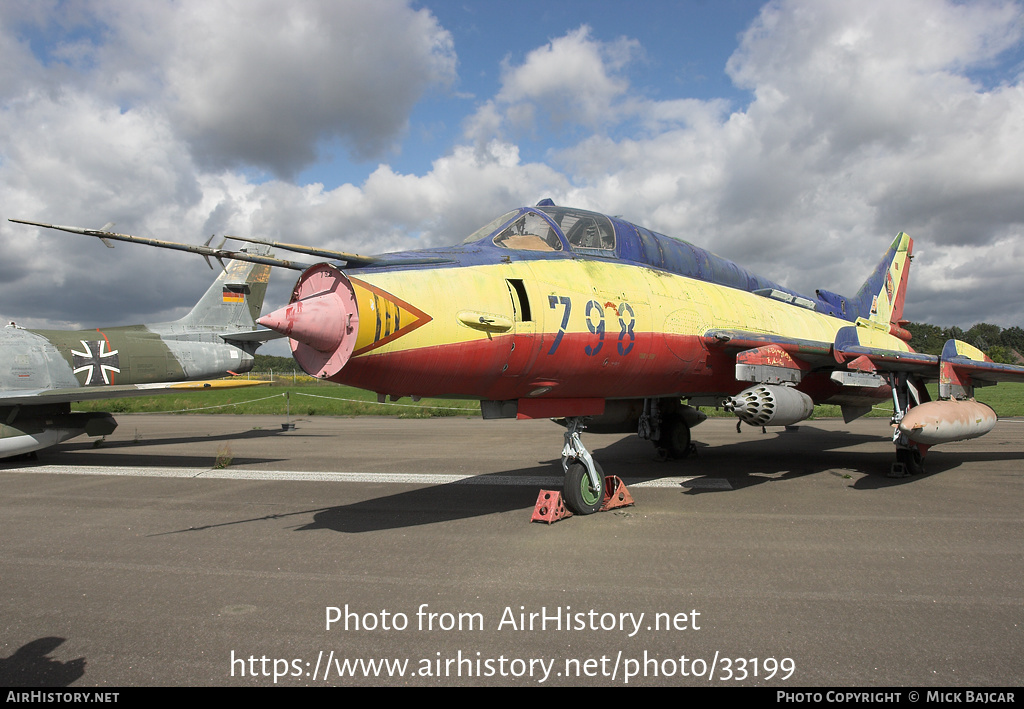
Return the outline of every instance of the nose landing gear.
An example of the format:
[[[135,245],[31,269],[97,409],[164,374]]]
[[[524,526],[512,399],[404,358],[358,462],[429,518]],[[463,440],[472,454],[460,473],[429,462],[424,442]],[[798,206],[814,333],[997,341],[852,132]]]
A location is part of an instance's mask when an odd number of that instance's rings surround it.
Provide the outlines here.
[[[562,464],[565,475],[563,497],[566,505],[573,514],[585,515],[594,513],[600,509],[604,495],[604,476],[603,471],[583,445],[580,439],[580,432],[585,428],[582,417],[567,417],[566,422],[567,429],[564,435],[565,442],[562,453]]]

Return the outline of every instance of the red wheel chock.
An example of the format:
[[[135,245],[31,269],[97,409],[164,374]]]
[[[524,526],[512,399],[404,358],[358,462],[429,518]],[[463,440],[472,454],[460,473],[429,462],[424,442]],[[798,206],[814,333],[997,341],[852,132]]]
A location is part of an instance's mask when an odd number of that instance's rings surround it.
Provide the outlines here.
[[[536,503],[531,522],[545,522],[549,524],[572,516],[572,513],[565,507],[561,492],[545,490],[541,489]]]
[[[606,476],[604,480],[604,495],[602,505],[599,511],[606,511],[635,504],[634,500],[622,480],[617,476]]]

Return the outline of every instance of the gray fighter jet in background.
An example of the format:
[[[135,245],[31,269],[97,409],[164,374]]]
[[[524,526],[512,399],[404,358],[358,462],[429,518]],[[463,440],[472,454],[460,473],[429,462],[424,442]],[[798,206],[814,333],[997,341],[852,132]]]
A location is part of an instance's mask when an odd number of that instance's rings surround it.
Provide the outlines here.
[[[167,389],[248,385],[247,380],[194,382],[248,372],[254,364],[253,354],[262,342],[280,336],[270,330],[257,330],[256,320],[260,315],[270,273],[270,265],[231,260],[189,314],[173,322],[72,331],[25,329],[12,322],[0,328],[0,458],[30,453],[80,435],[101,436],[111,434],[118,424],[108,412],[72,413],[69,402],[159,393]],[[246,252],[252,257],[268,256],[269,247],[252,245]]]

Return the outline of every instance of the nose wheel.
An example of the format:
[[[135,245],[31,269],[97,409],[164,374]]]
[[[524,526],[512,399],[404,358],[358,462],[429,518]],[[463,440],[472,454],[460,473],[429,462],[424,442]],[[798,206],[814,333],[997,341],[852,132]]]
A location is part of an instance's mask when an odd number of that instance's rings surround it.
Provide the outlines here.
[[[570,464],[566,471],[563,492],[563,499],[567,507],[575,514],[585,515],[594,513],[600,509],[604,495],[604,474],[598,463],[594,463],[600,485],[595,488],[590,479],[589,472],[584,464],[578,461]]]

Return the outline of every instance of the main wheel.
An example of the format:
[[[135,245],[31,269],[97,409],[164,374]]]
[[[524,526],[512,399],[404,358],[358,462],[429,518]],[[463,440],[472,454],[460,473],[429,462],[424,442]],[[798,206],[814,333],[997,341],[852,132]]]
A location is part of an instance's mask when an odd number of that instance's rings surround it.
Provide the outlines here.
[[[566,472],[563,493],[565,503],[569,510],[575,514],[586,515],[591,514],[599,510],[603,501],[604,489],[604,474],[599,464],[594,463],[599,482],[597,489],[593,487],[585,465],[577,460],[570,464]]]
[[[689,455],[691,440],[690,430],[682,416],[674,413],[663,418],[660,429],[660,436],[654,443],[656,447],[666,458],[684,458]]]
[[[916,475],[924,473],[924,457],[917,447],[911,448],[897,448],[897,461],[903,464],[908,473],[912,475]]]

